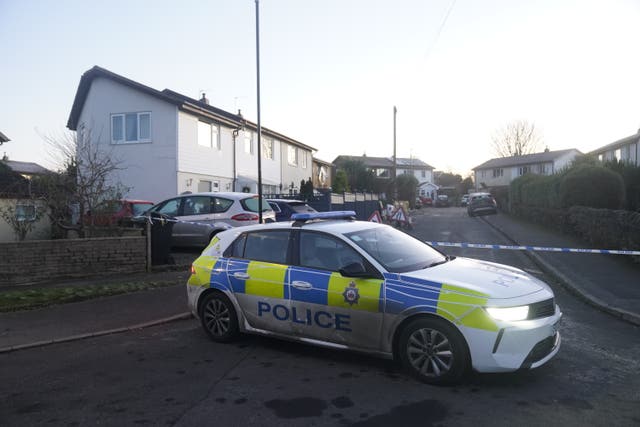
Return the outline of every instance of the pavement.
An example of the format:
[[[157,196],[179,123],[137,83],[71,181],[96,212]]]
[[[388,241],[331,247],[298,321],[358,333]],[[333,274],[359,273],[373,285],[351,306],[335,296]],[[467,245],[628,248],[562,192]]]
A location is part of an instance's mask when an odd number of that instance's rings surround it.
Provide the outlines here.
[[[182,257],[181,262],[170,271],[157,271],[132,275],[111,276],[78,280],[61,280],[33,285],[16,287],[0,286],[0,293],[11,290],[55,286],[90,286],[100,284],[139,281],[159,282],[164,280],[168,286],[151,290],[47,307],[39,309],[5,313],[0,313],[0,353],[128,331],[192,317],[188,310],[185,286],[189,273],[188,268],[190,260],[198,255],[186,253]],[[635,264],[619,255],[571,254],[564,253],[526,252],[546,273],[550,274],[575,295],[599,309],[636,325],[640,325],[640,264]],[[574,238],[556,233],[539,226],[525,222],[504,214],[481,217],[516,245],[532,245],[550,247],[586,248],[585,244]],[[466,242],[471,243],[494,243],[490,242]]]

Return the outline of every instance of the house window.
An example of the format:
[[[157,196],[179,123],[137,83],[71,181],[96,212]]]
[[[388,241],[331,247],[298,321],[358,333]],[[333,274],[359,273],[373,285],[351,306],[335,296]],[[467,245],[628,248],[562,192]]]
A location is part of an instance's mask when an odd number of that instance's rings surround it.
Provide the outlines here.
[[[126,143],[132,143],[151,142],[150,116],[150,112],[142,112],[140,113],[135,113],[115,114],[111,115],[111,139],[113,144]]]
[[[481,172],[481,177],[484,178],[485,176],[485,172],[487,171],[483,170]]]
[[[601,162],[605,161],[604,160],[604,155],[602,154],[598,154],[598,160]]]
[[[261,142],[262,155],[264,159],[269,159],[273,160],[273,153],[274,141],[271,139],[263,138]]]
[[[613,154],[614,154],[614,158],[616,161],[620,161],[621,159],[621,149],[616,149]]]
[[[301,151],[301,167],[304,169],[308,168],[307,167],[307,154],[305,151]]]
[[[421,176],[422,178],[426,178],[426,170],[421,170]]]
[[[22,222],[26,221],[31,222],[36,220],[36,209],[35,205],[25,205],[17,204],[15,211],[15,217],[17,221]]]
[[[527,166],[522,166],[524,167],[519,167],[518,174],[519,172],[519,176],[525,175],[526,174],[530,172],[530,168]]]
[[[288,159],[288,163],[293,166],[297,166],[298,160],[297,155],[297,151],[296,147],[289,145],[288,145],[287,149]]]
[[[199,121],[198,124],[198,145],[206,147],[215,147],[220,150],[219,129],[216,124],[211,124]]]
[[[220,190],[220,182],[218,181],[212,181],[212,189],[211,191],[215,192],[219,192]]]
[[[212,138],[211,125],[200,121],[198,121],[198,145],[205,147],[212,147]]]
[[[503,175],[503,169],[501,168],[497,168],[499,169],[493,169],[493,177],[495,178],[504,176]]]
[[[253,133],[248,131],[244,133],[244,152],[248,154],[253,154],[253,148],[252,139]]]
[[[541,164],[539,165],[538,166],[538,173],[541,174],[547,174],[547,165],[545,164]]]

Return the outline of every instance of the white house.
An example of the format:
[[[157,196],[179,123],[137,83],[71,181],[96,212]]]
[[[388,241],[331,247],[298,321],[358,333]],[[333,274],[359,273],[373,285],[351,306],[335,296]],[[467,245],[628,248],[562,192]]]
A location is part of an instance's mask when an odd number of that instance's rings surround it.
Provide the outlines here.
[[[121,169],[115,178],[130,189],[127,197],[160,201],[186,191],[240,191],[257,192],[257,125],[245,119],[240,113],[233,114],[210,105],[204,96],[197,100],[167,89],[160,91],[131,80],[96,65],[82,75],[67,125],[69,129],[76,131],[79,139],[88,138],[118,161]],[[261,133],[263,193],[271,193],[287,187],[292,179],[296,183],[311,176],[311,159],[314,148],[263,127]],[[284,164],[282,160],[287,154],[299,161]]]
[[[537,153],[518,156],[495,158],[473,168],[474,174],[476,189],[509,185],[511,181],[523,175],[530,173],[545,175],[550,175],[560,171],[574,160],[576,156],[583,155],[578,149],[565,149],[567,150],[548,151]]]
[[[333,162],[337,168],[341,168],[346,162],[353,161],[357,161],[362,162],[367,169],[374,171],[377,177],[382,178],[390,178],[393,174],[393,170],[394,166],[393,157],[373,157],[365,155],[361,156],[339,155]],[[434,168],[417,158],[397,158],[396,165],[396,172],[397,176],[404,174],[413,174],[417,179],[420,185],[433,182],[433,172]]]
[[[601,161],[609,161],[616,160],[629,163],[633,165],[640,166],[640,128],[637,133],[604,146],[593,151],[589,154],[596,156]]]

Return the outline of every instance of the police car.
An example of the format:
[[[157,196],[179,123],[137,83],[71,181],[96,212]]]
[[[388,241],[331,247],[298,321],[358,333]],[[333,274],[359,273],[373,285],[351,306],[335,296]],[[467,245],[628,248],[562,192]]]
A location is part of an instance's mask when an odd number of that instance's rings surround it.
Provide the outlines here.
[[[390,226],[371,222],[356,221],[354,212],[335,212],[295,214],[290,222],[240,227],[219,233],[193,264],[187,286],[189,306],[211,339],[220,342],[230,341],[241,332],[256,333],[342,349],[356,350],[399,359],[410,372],[427,383],[440,384],[458,381],[470,367],[481,372],[502,372],[539,367],[555,356],[560,346],[559,322],[562,316],[551,289],[543,282],[519,269],[494,263],[445,255],[426,244]]]

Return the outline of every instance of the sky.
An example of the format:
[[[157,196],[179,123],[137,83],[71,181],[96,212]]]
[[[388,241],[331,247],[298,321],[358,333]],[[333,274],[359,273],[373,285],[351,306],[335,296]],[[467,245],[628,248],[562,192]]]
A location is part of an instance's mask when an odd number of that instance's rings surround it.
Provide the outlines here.
[[[338,155],[392,156],[393,152],[393,106],[397,107],[397,156],[419,158],[439,170],[468,175],[472,168],[495,156],[491,136],[511,120],[526,120],[536,125],[544,146],[552,150],[575,148],[587,152],[637,132],[640,125],[640,0],[482,0],[260,0],[260,71],[262,125],[318,149],[314,156],[330,162]],[[12,160],[29,161],[56,168],[46,137],[63,136],[81,74],[96,65],[156,89],[168,88],[197,99],[203,90],[212,105],[234,113],[240,108],[247,119],[257,121],[255,0],[163,1],[69,1],[0,0],[0,131],[12,140],[0,148]]]

